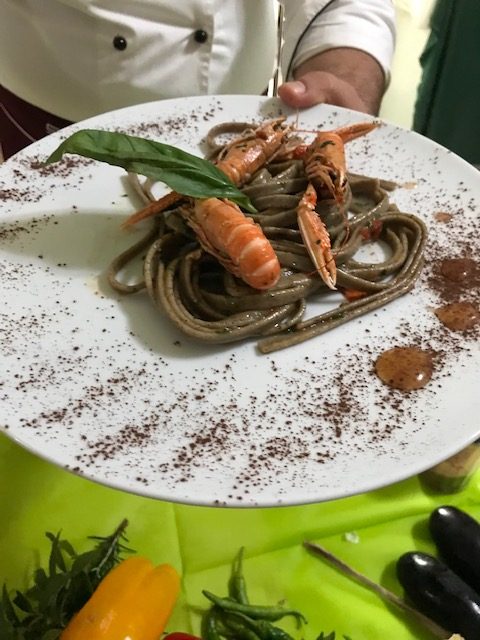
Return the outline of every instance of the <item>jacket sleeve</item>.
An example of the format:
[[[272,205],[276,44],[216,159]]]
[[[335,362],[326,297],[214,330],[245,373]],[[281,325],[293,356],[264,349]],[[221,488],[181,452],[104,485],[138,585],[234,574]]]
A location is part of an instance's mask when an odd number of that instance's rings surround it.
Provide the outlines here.
[[[390,76],[390,70],[395,44],[395,12],[392,0],[281,0],[284,10],[284,41],[281,58],[281,68],[284,79],[291,79],[293,71],[297,66],[309,58],[326,50],[341,47],[349,47],[359,49],[368,53],[377,60],[383,70],[387,84]]]

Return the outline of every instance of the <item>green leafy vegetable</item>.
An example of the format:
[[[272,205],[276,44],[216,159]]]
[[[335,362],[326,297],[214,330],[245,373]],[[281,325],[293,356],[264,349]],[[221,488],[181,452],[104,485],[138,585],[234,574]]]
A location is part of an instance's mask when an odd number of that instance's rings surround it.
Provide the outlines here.
[[[179,194],[196,198],[205,198],[212,197],[227,198],[250,212],[256,212],[249,199],[240,191],[223,172],[210,162],[169,145],[138,137],[116,132],[84,129],[75,133],[62,142],[58,148],[47,159],[46,164],[59,161],[65,153],[76,154],[124,168],[126,171],[140,174],[155,180],[162,181]]]
[[[35,571],[33,585],[23,593],[17,590],[13,595],[9,595],[6,585],[3,586],[0,608],[0,640],[57,640],[61,632],[75,613],[80,610],[93,593],[102,579],[121,559],[123,553],[131,551],[124,543],[126,541],[125,532],[128,523],[125,519],[109,537],[90,537],[96,541],[94,548],[81,554],[77,553],[69,542],[61,538],[59,534],[45,533],[51,543],[51,547],[47,570],[40,568]]]

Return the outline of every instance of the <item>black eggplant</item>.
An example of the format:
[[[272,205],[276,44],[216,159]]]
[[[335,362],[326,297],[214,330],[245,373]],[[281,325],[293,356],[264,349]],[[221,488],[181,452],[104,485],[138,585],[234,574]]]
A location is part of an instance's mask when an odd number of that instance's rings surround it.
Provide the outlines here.
[[[432,512],[429,521],[430,532],[441,557],[451,569],[474,589],[480,592],[480,524],[468,514],[453,506],[441,506]]]
[[[480,636],[480,596],[445,564],[432,556],[419,552],[409,552],[400,557],[397,563],[397,576],[408,597],[417,609],[448,631],[452,633],[459,633],[467,640],[478,640]]]

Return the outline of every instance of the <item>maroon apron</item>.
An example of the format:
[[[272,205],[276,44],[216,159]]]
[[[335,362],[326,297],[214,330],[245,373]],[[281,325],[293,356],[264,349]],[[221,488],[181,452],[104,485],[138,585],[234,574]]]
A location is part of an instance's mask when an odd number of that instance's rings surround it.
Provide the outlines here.
[[[0,161],[9,157],[18,151],[35,141],[59,129],[71,124],[71,122],[53,115],[19,98],[0,85]]]

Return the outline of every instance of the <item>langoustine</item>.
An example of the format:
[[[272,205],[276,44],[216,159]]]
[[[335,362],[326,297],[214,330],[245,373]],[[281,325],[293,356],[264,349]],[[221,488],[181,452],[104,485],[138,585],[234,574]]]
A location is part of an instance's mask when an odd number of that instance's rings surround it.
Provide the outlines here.
[[[297,209],[297,221],[305,246],[316,269],[322,279],[330,289],[336,289],[336,267],[331,248],[331,242],[327,228],[316,211],[316,206],[319,199],[325,200],[333,199],[340,209],[344,211],[346,193],[348,185],[344,144],[349,141],[368,133],[378,126],[377,122],[364,122],[330,131],[319,131],[310,146],[301,147],[301,153],[296,156],[302,155],[306,175],[309,182],[305,191],[299,202]]]

